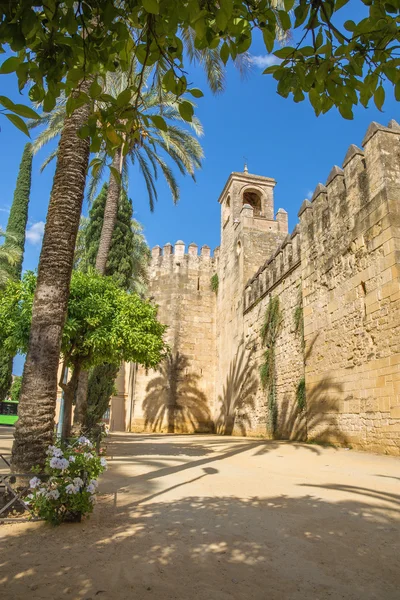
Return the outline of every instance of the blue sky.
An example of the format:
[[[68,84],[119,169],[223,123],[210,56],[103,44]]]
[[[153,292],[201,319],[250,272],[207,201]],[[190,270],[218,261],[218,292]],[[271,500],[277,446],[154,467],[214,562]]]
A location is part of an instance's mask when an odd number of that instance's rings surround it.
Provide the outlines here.
[[[185,243],[196,242],[199,246],[206,244],[214,248],[219,245],[220,219],[218,197],[230,173],[243,170],[244,157],[247,157],[249,172],[275,178],[277,182],[275,190],[275,211],[282,207],[289,212],[289,226],[292,230],[297,221],[297,212],[304,198],[310,195],[319,181],[324,183],[334,163],[340,166],[350,144],[360,145],[369,123],[374,120],[386,125],[391,118],[399,119],[399,108],[391,88],[387,89],[387,99],[382,113],[372,105],[367,109],[356,107],[354,121],[345,121],[335,109],[317,118],[308,100],[298,104],[277,95],[275,82],[272,77],[263,75],[261,66],[268,62],[263,44],[257,39],[250,50],[255,58],[252,71],[244,81],[232,65],[228,67],[226,91],[215,97],[208,90],[201,69],[192,69],[189,74],[193,84],[205,92],[204,97],[198,100],[197,114],[203,125],[205,133],[202,140],[205,156],[202,170],[197,173],[196,183],[189,177],[177,176],[182,194],[178,205],[174,206],[167,187],[160,178],[158,186],[159,200],[152,214],[149,209],[146,190],[140,174],[135,168],[131,173],[129,194],[132,199],[136,218],[142,223],[150,247],[182,239]],[[54,170],[54,165],[41,174],[39,168],[49,150],[44,149],[34,158],[31,196],[24,269],[34,269],[37,265]],[[27,138],[0,115],[1,172],[0,185],[0,225],[5,227],[12,198],[19,164]],[[17,96],[15,79],[11,76],[1,76],[1,94],[8,95],[16,101],[25,101]]]

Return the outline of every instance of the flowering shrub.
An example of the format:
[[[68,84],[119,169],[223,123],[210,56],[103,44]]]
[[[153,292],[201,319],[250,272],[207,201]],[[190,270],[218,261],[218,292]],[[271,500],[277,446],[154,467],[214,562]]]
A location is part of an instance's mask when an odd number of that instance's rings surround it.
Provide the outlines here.
[[[44,472],[45,477],[34,476],[30,481],[30,493],[25,500],[31,507],[34,514],[54,524],[58,524],[67,520],[80,520],[80,516],[92,512],[97,492],[98,477],[107,467],[107,462],[105,458],[97,454],[91,442],[86,438],[82,436],[73,443],[63,447],[59,445],[48,447],[47,456]],[[39,472],[39,467],[34,471]]]

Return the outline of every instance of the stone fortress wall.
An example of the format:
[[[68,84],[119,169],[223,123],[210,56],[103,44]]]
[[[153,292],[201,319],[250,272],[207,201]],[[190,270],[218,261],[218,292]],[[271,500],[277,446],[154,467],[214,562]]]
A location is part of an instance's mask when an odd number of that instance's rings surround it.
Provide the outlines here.
[[[278,296],[282,318],[275,346],[277,422],[275,436],[287,439],[314,439],[396,454],[400,453],[400,127],[392,120],[387,128],[372,122],[363,141],[363,150],[351,145],[344,159],[343,169],[334,166],[324,186],[318,183],[311,201],[305,200],[299,212],[299,223],[290,236],[286,211],[279,209],[274,218],[273,179],[242,173],[231,173],[221,195],[221,244],[211,258],[209,248],[203,247],[199,256],[196,245],[191,244],[186,255],[184,243],[154,248],[150,277],[150,294],[159,306],[159,319],[169,325],[167,336],[172,356],[155,373],[137,369],[120,386],[126,409],[125,427],[135,431],[214,431],[222,434],[267,435],[268,410],[266,392],[261,388],[259,372],[263,354],[260,333],[270,299]],[[305,378],[306,410],[299,410],[297,389]],[[213,291],[210,280],[217,274],[219,290]]]
[[[152,250],[152,259],[149,276],[149,295],[159,307],[158,318],[168,326],[165,338],[171,350],[169,357],[162,364],[158,370],[135,368],[132,376],[125,377],[125,392],[127,408],[125,421],[131,431],[154,431],[184,433],[196,430],[204,432],[213,431],[210,398],[214,398],[216,361],[215,354],[215,340],[216,332],[215,311],[216,297],[209,283],[215,268],[215,259],[211,257],[210,248],[204,245],[199,252],[196,244],[190,244],[186,254],[184,242],[179,241],[173,246],[167,243],[162,249],[157,246]]]

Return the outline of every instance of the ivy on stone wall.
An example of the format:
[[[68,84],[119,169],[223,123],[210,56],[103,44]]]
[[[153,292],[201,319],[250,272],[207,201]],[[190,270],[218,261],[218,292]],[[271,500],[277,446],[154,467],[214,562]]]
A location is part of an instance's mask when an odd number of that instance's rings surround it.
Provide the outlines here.
[[[294,316],[295,332],[300,338],[302,349],[304,350],[305,347],[304,330],[303,303],[301,285],[299,288],[297,304],[294,311]],[[298,407],[300,412],[304,411],[306,407],[306,396],[305,377],[303,376],[300,380],[297,386],[296,391],[296,398]]]
[[[299,382],[296,391],[296,398],[298,407],[300,412],[304,411],[306,407],[306,393],[305,382],[305,378],[303,377]]]
[[[211,288],[213,292],[218,293],[219,281],[218,275],[216,272],[211,278],[210,282]]]
[[[304,337],[304,330],[303,307],[302,296],[301,285],[299,288],[297,304],[294,311],[294,316],[295,332],[299,335],[303,349],[305,344]]]
[[[260,376],[262,387],[267,393],[267,405],[268,409],[267,418],[267,428],[270,435],[274,436],[277,426],[278,413],[276,395],[276,342],[281,328],[282,320],[282,313],[280,309],[280,302],[279,297],[270,297],[261,331],[261,336],[262,344],[265,349],[263,357],[263,362],[260,368]]]

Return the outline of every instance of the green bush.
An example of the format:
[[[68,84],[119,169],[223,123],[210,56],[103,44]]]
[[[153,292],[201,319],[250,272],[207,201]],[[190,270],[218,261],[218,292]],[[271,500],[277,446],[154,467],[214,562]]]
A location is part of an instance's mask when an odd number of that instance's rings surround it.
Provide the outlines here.
[[[20,376],[16,376],[11,386],[10,393],[10,400],[13,402],[19,402],[20,392],[21,394],[22,381],[22,377]]]

